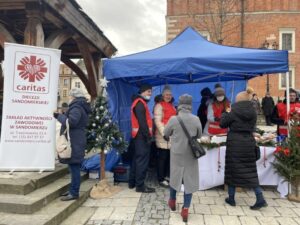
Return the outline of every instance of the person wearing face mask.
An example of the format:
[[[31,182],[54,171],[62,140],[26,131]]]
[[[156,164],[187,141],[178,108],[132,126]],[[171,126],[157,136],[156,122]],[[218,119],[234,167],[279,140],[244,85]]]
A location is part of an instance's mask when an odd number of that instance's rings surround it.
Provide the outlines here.
[[[228,130],[227,128],[221,128],[220,125],[220,120],[222,113],[229,109],[230,108],[230,104],[229,100],[225,97],[225,90],[221,87],[218,86],[215,90],[213,100],[208,106],[207,118],[207,122],[204,131],[205,134],[213,136],[214,135],[227,134]]]
[[[133,102],[131,106],[131,114],[132,136],[135,150],[133,156],[130,172],[128,185],[130,189],[136,188],[136,192],[150,193],[155,192],[155,189],[146,186],[144,182],[146,177],[147,170],[150,156],[152,135],[152,120],[151,115],[149,109],[147,105],[151,97],[152,93],[152,88],[149,84],[144,84],[140,87],[138,95],[133,97]]]
[[[156,144],[159,153],[158,158],[158,181],[160,186],[165,187],[169,187],[168,182],[165,178],[169,178],[170,170],[170,142],[163,139],[164,133],[164,129],[169,120],[172,116],[176,115],[176,110],[172,103],[172,93],[170,88],[167,84],[163,89],[161,101],[156,104],[154,108],[154,120],[156,128],[155,136]]]
[[[300,103],[298,102],[297,101],[298,95],[297,91],[291,88],[290,89],[289,99],[290,101],[290,112],[288,113],[287,112],[286,98],[283,102],[278,103],[274,109],[271,118],[271,122],[275,124],[277,124],[277,131],[278,135],[288,136],[288,114],[291,113],[295,111],[300,111]],[[286,93],[285,91],[285,95],[286,97]]]

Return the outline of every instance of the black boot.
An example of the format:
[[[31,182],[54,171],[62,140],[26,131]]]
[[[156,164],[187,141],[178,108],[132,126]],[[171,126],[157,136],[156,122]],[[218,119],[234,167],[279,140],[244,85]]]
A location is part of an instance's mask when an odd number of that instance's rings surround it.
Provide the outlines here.
[[[236,206],[236,202],[235,201],[234,196],[230,196],[226,198],[225,201],[226,203],[232,206]]]
[[[262,193],[258,194],[256,196],[256,203],[252,206],[250,206],[250,209],[253,210],[258,210],[263,207],[267,207],[268,205],[264,198]]]

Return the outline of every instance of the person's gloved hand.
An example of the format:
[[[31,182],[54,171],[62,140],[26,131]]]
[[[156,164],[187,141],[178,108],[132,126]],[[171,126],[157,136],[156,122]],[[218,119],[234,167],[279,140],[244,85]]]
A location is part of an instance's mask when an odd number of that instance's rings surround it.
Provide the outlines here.
[[[57,119],[59,115],[60,114],[56,111],[53,112],[53,117]]]
[[[215,117],[214,119],[217,123],[218,121],[219,123],[220,119],[219,117]]]
[[[164,140],[168,142],[170,139],[169,137],[163,136]]]

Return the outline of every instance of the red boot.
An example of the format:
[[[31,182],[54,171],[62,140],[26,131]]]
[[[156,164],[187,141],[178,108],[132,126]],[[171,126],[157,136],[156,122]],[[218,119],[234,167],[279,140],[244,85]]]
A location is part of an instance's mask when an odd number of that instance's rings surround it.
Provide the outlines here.
[[[182,208],[181,214],[183,221],[183,222],[187,222],[188,220],[188,208]]]
[[[176,210],[176,199],[169,199],[168,204],[171,210],[174,211]]]

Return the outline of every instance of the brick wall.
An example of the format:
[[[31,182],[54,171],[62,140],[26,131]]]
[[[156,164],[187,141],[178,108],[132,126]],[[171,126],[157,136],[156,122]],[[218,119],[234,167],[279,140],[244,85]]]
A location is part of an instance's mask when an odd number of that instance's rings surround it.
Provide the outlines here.
[[[300,40],[300,0],[245,0],[244,41],[244,47],[255,48],[261,48],[263,43],[267,38],[273,37],[270,43],[276,42],[279,43],[279,34],[281,28],[289,28],[294,30],[295,34],[295,53],[289,53],[289,63],[295,70],[295,88],[300,89],[300,45],[298,40]],[[209,30],[207,28],[213,30],[210,19],[210,12],[206,5],[209,0],[167,0],[167,14],[166,18],[167,28],[167,42],[173,38],[188,26],[192,26],[200,32]],[[240,0],[228,0],[235,1],[239,4],[234,4],[233,7],[227,7],[228,14],[227,18],[229,22],[224,27],[224,36],[223,45],[241,46],[240,25],[241,18],[240,9]],[[266,91],[266,83],[267,77],[263,76],[250,80],[248,84],[255,89],[259,97],[263,97]],[[284,90],[279,89],[279,74],[269,75],[270,85],[270,91],[272,96],[283,96]],[[210,35],[211,41],[217,42],[217,39],[211,30]]]

